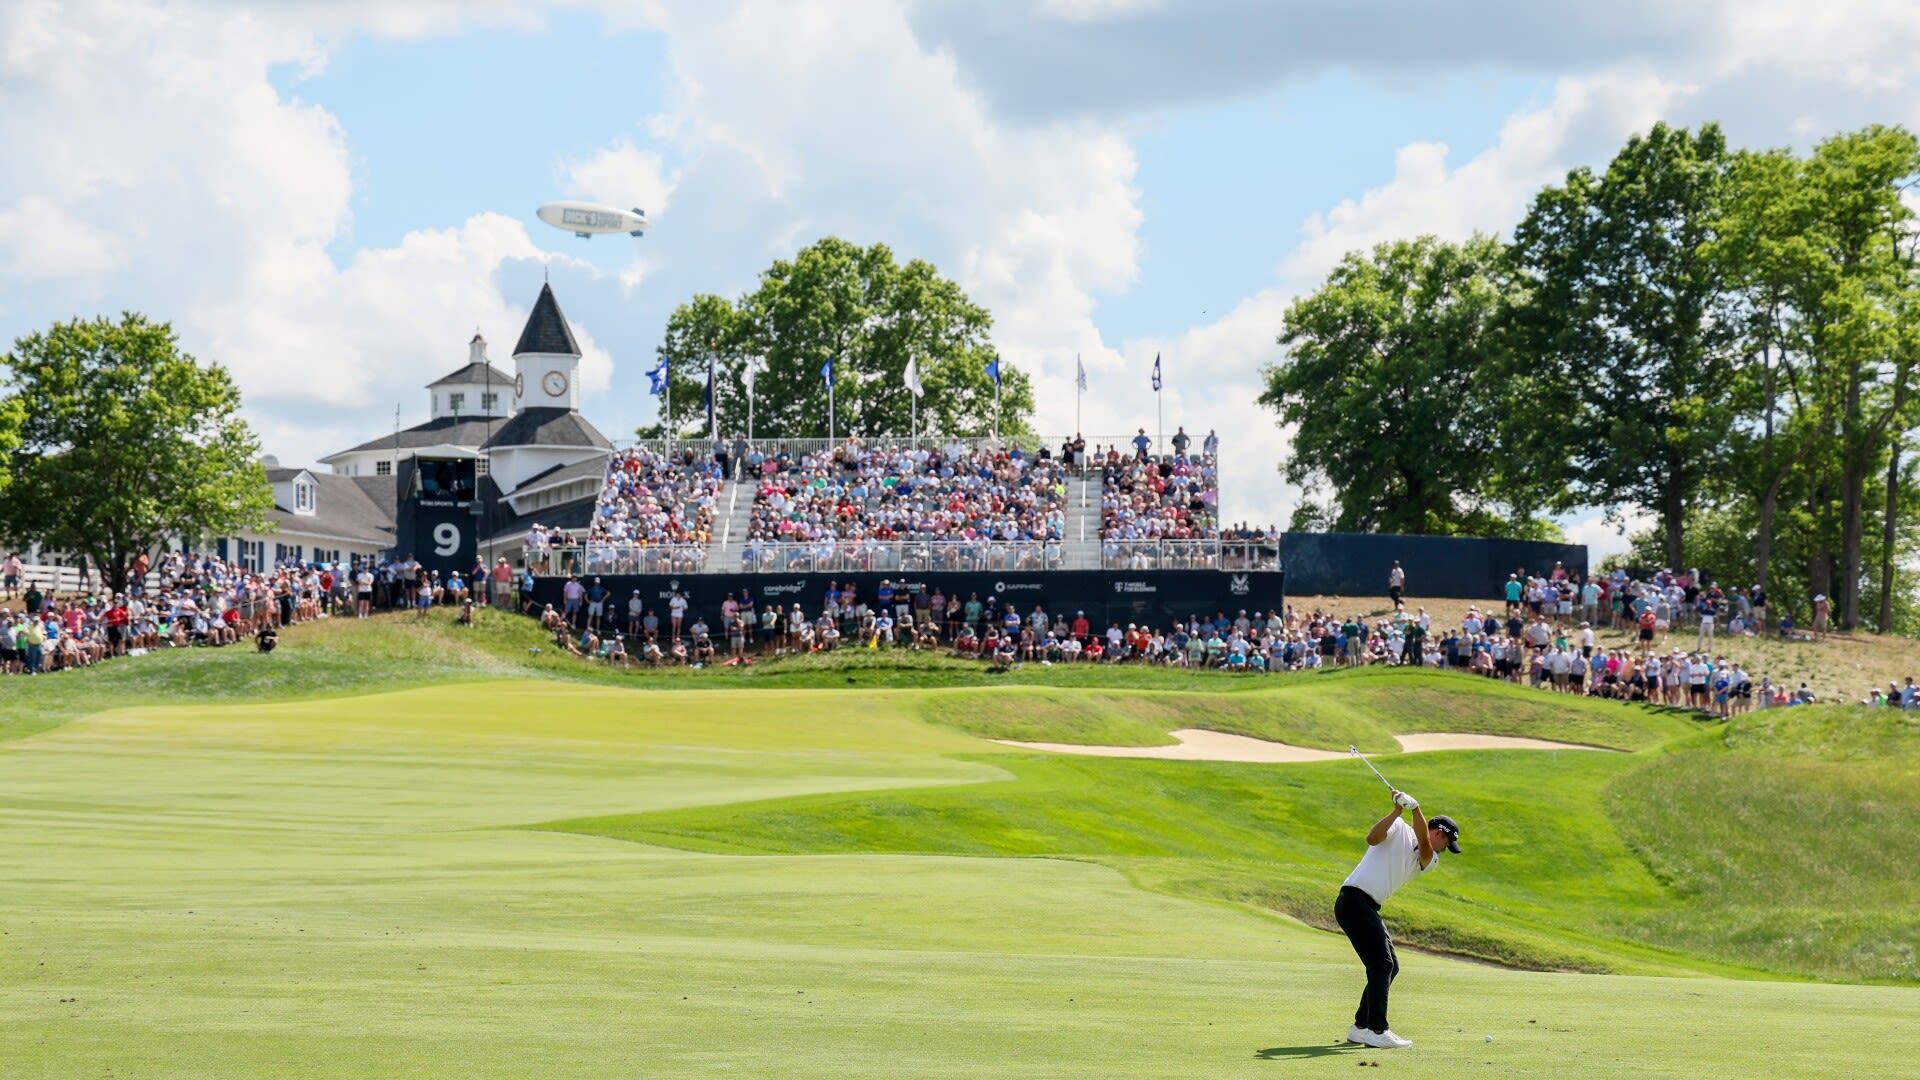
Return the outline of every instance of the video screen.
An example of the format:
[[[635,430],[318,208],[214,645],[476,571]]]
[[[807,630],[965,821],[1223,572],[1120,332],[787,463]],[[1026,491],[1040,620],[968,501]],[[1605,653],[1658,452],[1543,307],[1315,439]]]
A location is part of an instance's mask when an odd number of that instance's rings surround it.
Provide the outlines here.
[[[417,460],[416,487],[420,499],[436,500],[469,501],[476,497],[476,468],[473,459],[443,460]]]

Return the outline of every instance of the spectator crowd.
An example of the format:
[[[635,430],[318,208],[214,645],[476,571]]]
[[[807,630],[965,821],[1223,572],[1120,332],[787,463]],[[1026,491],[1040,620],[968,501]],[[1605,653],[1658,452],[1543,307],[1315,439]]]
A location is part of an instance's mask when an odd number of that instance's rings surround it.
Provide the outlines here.
[[[1031,456],[1019,447],[971,447],[952,439],[942,447],[868,447],[855,437],[843,445],[798,456],[783,450],[769,458],[749,459],[750,480],[755,489],[741,568],[751,570],[873,569],[885,564],[877,557],[900,540],[929,540],[921,568],[1040,569],[1056,565],[1064,532],[1067,501],[1063,465],[1043,450]]]
[[[367,617],[376,611],[408,610],[423,613],[435,605],[455,606],[469,622],[474,604],[510,607],[520,589],[531,589],[532,579],[513,572],[501,558],[492,569],[478,563],[466,573],[428,571],[412,558],[317,564],[285,564],[259,571],[212,555],[168,551],[155,565],[142,555],[131,568],[129,585],[121,593],[102,588],[64,597],[44,592],[24,572],[17,554],[0,563],[0,675],[39,675],[94,666],[107,660],[171,648],[222,647],[250,641],[262,652],[272,652],[282,627],[327,617]]]

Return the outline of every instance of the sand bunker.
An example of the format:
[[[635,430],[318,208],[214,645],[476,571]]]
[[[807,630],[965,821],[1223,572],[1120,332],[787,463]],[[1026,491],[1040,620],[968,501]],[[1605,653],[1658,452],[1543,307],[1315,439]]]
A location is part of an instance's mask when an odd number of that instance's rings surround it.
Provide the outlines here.
[[[1345,752],[1321,750],[1199,729],[1179,729],[1170,733],[1180,743],[1172,746],[1135,747],[1097,746],[993,740],[1009,746],[1049,752],[1114,757],[1266,763],[1289,763],[1331,760],[1349,757]],[[1468,749],[1506,749],[1599,750],[1604,748],[1526,738],[1475,734],[1433,733],[1398,736],[1398,740],[1405,752],[1419,752]]]

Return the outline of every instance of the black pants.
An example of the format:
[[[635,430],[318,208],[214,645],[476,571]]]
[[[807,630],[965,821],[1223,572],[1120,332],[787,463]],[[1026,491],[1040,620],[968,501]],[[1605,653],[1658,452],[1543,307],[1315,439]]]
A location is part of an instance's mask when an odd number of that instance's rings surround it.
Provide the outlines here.
[[[1342,886],[1334,907],[1336,921],[1348,937],[1366,970],[1367,984],[1353,1023],[1363,1029],[1381,1033],[1388,1029],[1388,999],[1390,987],[1399,970],[1391,935],[1379,913],[1381,907],[1366,892],[1351,886]]]

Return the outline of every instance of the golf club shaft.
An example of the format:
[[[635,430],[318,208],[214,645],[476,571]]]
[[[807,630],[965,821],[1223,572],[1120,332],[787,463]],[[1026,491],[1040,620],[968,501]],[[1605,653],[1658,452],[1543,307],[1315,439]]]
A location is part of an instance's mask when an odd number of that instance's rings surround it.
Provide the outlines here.
[[[1388,787],[1390,791],[1396,790],[1390,782],[1371,763],[1357,748],[1357,746],[1350,745],[1350,751],[1354,756],[1358,758]]]

